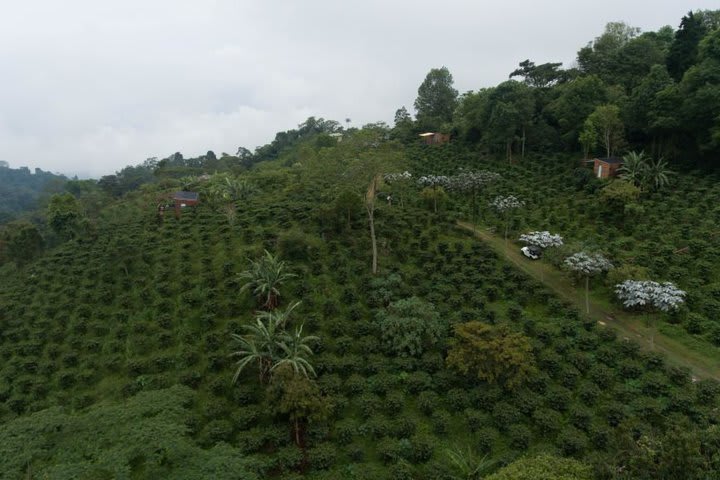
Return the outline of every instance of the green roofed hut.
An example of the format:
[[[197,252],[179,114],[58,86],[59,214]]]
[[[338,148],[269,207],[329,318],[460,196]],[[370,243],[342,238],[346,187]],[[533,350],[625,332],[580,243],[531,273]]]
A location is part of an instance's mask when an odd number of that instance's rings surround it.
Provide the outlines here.
[[[175,212],[175,216],[179,218],[181,209],[185,207],[198,205],[199,201],[199,193],[195,192],[187,191],[177,191],[173,196],[173,200]]]

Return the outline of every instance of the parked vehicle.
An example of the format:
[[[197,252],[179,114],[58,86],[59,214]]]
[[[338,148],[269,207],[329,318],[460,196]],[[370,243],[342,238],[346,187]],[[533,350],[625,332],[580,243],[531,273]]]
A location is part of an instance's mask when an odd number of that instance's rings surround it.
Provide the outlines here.
[[[521,248],[521,252],[527,257],[533,260],[536,260],[542,257],[542,251],[543,250],[538,247],[534,246],[526,246]]]

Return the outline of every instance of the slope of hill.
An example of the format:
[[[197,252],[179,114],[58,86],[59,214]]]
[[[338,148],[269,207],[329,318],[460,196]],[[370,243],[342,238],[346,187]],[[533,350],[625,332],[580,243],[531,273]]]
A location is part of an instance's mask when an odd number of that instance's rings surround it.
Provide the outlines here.
[[[47,196],[60,190],[67,179],[61,175],[57,175],[37,169],[33,173],[26,166],[16,169],[0,164],[0,225],[4,224],[25,213],[30,212],[38,208],[38,201],[43,195]]]
[[[718,383],[708,380],[692,383],[687,370],[667,366],[661,357],[601,327],[454,226],[455,218],[466,218],[471,199],[454,193],[436,215],[430,189],[419,195],[416,185],[381,185],[374,217],[379,257],[379,274],[371,275],[371,241],[362,197],[368,184],[346,178],[353,172],[367,173],[378,157],[415,173],[455,173],[461,165],[501,172],[504,178],[479,194],[477,205],[485,205],[495,193],[510,189],[531,197],[530,186],[545,171],[547,184],[535,196],[552,191],[553,173],[547,163],[506,167],[455,147],[418,150],[397,145],[368,147],[363,138],[329,147],[302,145],[242,176],[253,193],[231,204],[207,202],[161,222],[156,218],[157,185],[134,193],[105,210],[94,241],[69,241],[14,277],[0,279],[0,389],[3,455],[19,459],[0,478],[70,472],[92,477],[94,470],[136,479],[189,472],[221,478],[291,478],[302,473],[309,478],[450,478],[461,474],[456,459],[492,470],[523,455],[544,452],[577,458],[592,465],[598,478],[615,478],[621,470],[634,478],[669,478],[690,462],[699,474],[713,475],[712,451],[717,439]],[[310,360],[317,375],[294,403],[278,396],[279,374],[265,386],[251,364],[232,386],[235,367],[229,354],[239,349],[230,334],[246,334],[259,306],[237,275],[266,250],[281,256],[295,277],[280,286],[280,310],[300,299],[288,325],[319,337]],[[126,414],[139,430],[180,423],[178,443],[148,434],[143,452],[109,441],[91,445],[93,438],[79,434],[77,442],[87,442],[84,458],[63,454],[63,439],[49,436],[43,443],[27,443],[37,428],[84,428],[93,416],[118,415],[116,405],[137,409],[144,399],[172,406],[174,414]],[[462,340],[456,327],[474,322],[479,331],[497,332],[520,343],[513,347],[501,342],[473,360],[465,374],[445,358]],[[544,209],[529,201],[520,221],[529,227],[545,219]],[[207,464],[190,466],[177,457],[180,449],[201,449]],[[234,473],[212,471],[229,457],[242,459]],[[505,355],[498,366],[489,361],[494,347]],[[481,207],[483,220],[501,222]],[[481,373],[499,368],[497,378]],[[116,430],[108,424],[102,438]],[[518,371],[504,370],[516,361]],[[384,201],[391,189],[395,201]]]

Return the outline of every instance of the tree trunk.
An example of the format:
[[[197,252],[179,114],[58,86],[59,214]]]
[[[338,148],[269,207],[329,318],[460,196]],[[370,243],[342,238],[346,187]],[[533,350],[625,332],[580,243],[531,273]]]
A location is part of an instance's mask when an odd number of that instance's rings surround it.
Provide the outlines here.
[[[365,206],[368,216],[372,247],[372,274],[377,275],[377,268],[378,256],[377,245],[374,222],[374,213],[377,189],[379,183],[381,178],[380,174],[376,174],[371,182],[365,197]]]
[[[610,131],[606,129],[605,133],[604,138],[605,136],[605,142],[607,157],[608,159],[611,155],[611,150],[610,135]]]
[[[654,350],[654,343],[655,327],[655,323],[654,319],[651,319],[651,316],[649,312],[650,311],[646,311],[646,324],[650,329],[650,342],[651,350]]]
[[[378,253],[374,222],[374,208],[368,205],[367,209],[369,221],[370,231],[372,246],[372,274],[375,275],[377,274]]]
[[[523,126],[522,129],[521,149],[521,158],[524,162],[525,148],[525,143],[526,139],[525,132],[525,126]]]
[[[512,141],[507,141],[506,144],[506,155],[508,163],[512,163]]]
[[[651,155],[654,156],[658,156],[657,147],[657,136],[655,135],[652,136],[651,151],[652,152]]]
[[[267,297],[266,301],[264,305],[264,308],[268,311],[274,310],[277,306],[279,302],[278,300],[278,296],[274,293],[270,292]]]
[[[585,284],[586,290],[585,300],[586,306],[586,314],[590,314],[589,303],[589,275],[586,275],[586,280]]]
[[[260,383],[263,385],[267,384],[269,379],[270,373],[272,366],[272,360],[268,358],[262,358],[259,371]]]
[[[509,223],[510,219],[508,218],[506,221],[504,240],[505,238],[505,246],[507,247],[508,234],[509,228]]]
[[[471,217],[473,225],[473,233],[477,232],[476,231],[476,192],[474,188],[472,192],[471,213]]]

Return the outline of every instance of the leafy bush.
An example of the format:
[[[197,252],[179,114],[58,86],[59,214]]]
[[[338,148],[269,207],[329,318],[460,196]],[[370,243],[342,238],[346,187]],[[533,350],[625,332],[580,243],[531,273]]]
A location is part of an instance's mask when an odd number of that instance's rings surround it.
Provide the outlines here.
[[[523,450],[527,449],[530,443],[532,436],[530,429],[526,425],[520,424],[514,424],[507,427],[507,432],[511,446],[516,449]]]
[[[581,431],[573,427],[569,426],[564,428],[558,435],[557,442],[561,452],[565,455],[570,456],[575,455],[579,455],[587,449],[588,443],[587,436]]]
[[[337,456],[337,449],[333,444],[325,442],[312,448],[308,451],[308,456],[310,463],[314,469],[321,470],[326,470],[332,466]]]
[[[593,478],[592,469],[588,466],[575,460],[555,457],[550,455],[545,454],[533,458],[527,457],[521,459],[514,462],[491,475],[486,477],[486,480],[590,480]]]
[[[377,315],[377,322],[385,349],[389,352],[396,355],[418,357],[444,337],[447,327],[447,323],[443,321],[433,305],[416,297],[392,302],[388,307]]]

